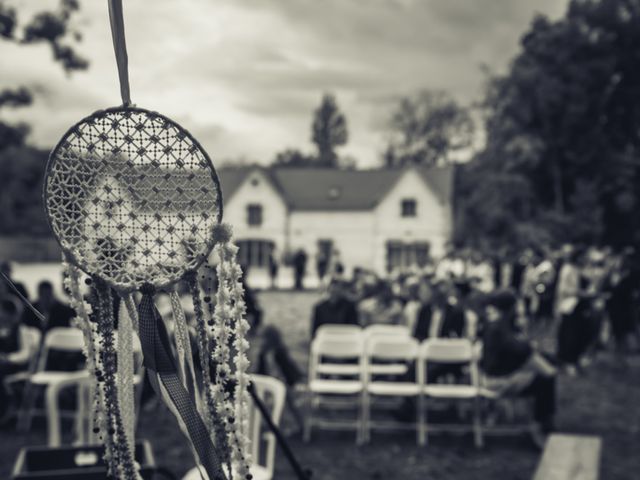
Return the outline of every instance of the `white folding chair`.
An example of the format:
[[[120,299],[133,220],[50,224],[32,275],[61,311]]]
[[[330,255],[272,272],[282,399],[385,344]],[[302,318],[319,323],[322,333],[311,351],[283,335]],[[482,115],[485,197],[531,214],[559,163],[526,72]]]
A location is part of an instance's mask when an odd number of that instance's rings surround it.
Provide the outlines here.
[[[380,341],[380,339],[395,338],[402,340],[407,340],[412,338],[408,327],[401,325],[391,325],[375,324],[367,327],[363,330],[365,346],[374,341]],[[407,362],[386,362],[384,363],[378,363],[370,364],[369,368],[374,374],[389,375],[404,375],[407,371]]]
[[[6,376],[4,382],[5,387],[10,391],[15,383],[26,381],[35,369],[35,365],[33,364],[37,359],[37,354],[41,341],[41,332],[37,328],[25,326],[21,326],[20,328],[23,333],[21,337],[28,343],[22,348],[26,348],[28,351],[29,364],[27,370]]]
[[[480,393],[477,364],[477,360],[472,343],[466,339],[428,339],[423,342],[420,348],[418,367],[418,373],[422,386],[422,394],[419,400],[419,444],[427,444],[427,431],[448,430],[446,431],[468,430],[468,427],[459,425],[429,424],[427,418],[427,411],[429,400],[469,401],[473,403],[473,418],[472,429],[476,447],[481,447],[483,443],[481,419],[480,414]],[[430,363],[443,364],[454,364],[469,368],[469,383],[442,384],[431,381],[428,372]]]
[[[250,445],[253,462],[250,469],[253,480],[271,480],[274,475],[276,439],[273,433],[264,431],[262,418],[262,414],[255,404],[251,402],[249,434],[251,445]],[[285,401],[286,387],[281,381],[275,378],[261,375],[252,375],[251,379],[257,395],[269,409],[269,413],[274,424],[279,425]],[[197,468],[193,468],[184,476],[182,480],[201,480],[201,474]],[[206,473],[202,471],[202,473],[206,480]]]
[[[418,342],[411,337],[374,335],[366,341],[363,366],[364,372],[364,382],[362,418],[363,438],[365,442],[370,441],[370,432],[372,428],[399,428],[407,425],[396,422],[375,422],[371,420],[371,409],[374,398],[384,397],[391,398],[406,397],[418,397],[421,393],[421,386],[418,382],[417,373],[412,380],[406,379],[399,380],[398,376],[404,375],[408,369],[408,364],[416,362],[418,351]]]
[[[82,354],[84,342],[83,334],[80,329],[69,327],[57,327],[51,329],[45,336],[42,347],[34,373],[30,374],[27,380],[23,402],[18,421],[19,428],[25,430],[30,428],[32,418],[36,411],[34,407],[37,391],[32,391],[33,388],[44,387],[48,390],[45,396],[47,403],[51,399],[52,393],[68,386],[73,385],[82,378],[86,378],[89,374],[86,370],[74,371],[54,371],[46,369],[50,351]],[[50,435],[56,435],[51,431],[52,425],[50,422]],[[51,410],[48,406],[47,413]]]
[[[361,443],[361,426],[360,417],[363,385],[362,378],[362,363],[363,343],[361,335],[346,335],[342,336],[322,336],[311,343],[308,389],[308,411],[305,419],[304,440],[309,441],[313,427],[340,429],[356,429],[356,443]],[[357,406],[358,412],[356,420],[352,422],[346,421],[331,421],[314,418],[315,411],[320,407],[322,403],[340,408]],[[354,363],[344,363],[350,361]]]
[[[347,342],[349,341],[361,343],[363,340],[363,331],[359,326],[349,325],[323,325],[318,330],[315,337],[312,342],[310,348],[313,351],[318,342],[330,342],[333,340],[340,342]],[[316,365],[317,373],[324,375],[353,376],[359,375],[361,371],[360,365],[356,362],[318,362]]]

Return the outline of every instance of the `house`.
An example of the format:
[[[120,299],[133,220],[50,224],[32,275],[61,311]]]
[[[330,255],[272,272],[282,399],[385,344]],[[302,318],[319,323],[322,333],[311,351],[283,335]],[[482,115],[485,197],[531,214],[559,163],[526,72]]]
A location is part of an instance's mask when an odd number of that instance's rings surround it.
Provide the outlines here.
[[[381,274],[395,269],[424,264],[429,255],[440,255],[452,232],[452,169],[448,167],[360,170],[348,170],[309,168],[268,168],[257,166],[223,167],[218,172],[224,197],[224,220],[233,225],[235,237],[240,249],[240,262],[251,267],[267,267],[271,251],[279,259],[301,249],[306,252],[310,263],[308,270],[315,271],[314,262],[318,255],[338,251],[345,268],[361,267],[373,270]]]

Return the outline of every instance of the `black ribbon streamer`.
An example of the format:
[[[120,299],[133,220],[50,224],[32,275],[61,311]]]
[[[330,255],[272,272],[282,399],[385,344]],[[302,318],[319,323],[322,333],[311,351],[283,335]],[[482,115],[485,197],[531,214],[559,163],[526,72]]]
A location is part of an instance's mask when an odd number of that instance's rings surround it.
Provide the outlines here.
[[[152,386],[159,397],[164,398],[157,380],[161,382],[185,425],[200,462],[203,466],[211,480],[228,480],[221,466],[221,455],[213,444],[209,433],[191,397],[180,381],[170,347],[168,335],[163,321],[154,304],[153,297],[153,289],[145,286],[142,290],[143,295],[138,308],[140,338],[144,356],[144,365],[149,371]]]

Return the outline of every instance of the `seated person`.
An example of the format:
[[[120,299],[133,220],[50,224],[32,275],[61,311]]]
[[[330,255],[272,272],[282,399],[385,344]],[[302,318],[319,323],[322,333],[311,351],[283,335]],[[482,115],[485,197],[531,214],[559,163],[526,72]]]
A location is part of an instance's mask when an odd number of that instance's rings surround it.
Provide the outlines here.
[[[24,328],[20,328],[20,316],[21,312],[20,305],[16,303],[12,297],[8,296],[0,300],[0,418],[5,417],[8,412],[9,402],[8,393],[5,389],[4,381],[6,377],[14,373],[27,369],[30,355],[29,343],[25,336]]]
[[[38,296],[34,304],[35,308],[45,316],[46,320],[44,324],[29,310],[25,310],[23,317],[23,322],[25,325],[37,328],[45,332],[55,327],[71,327],[71,321],[76,315],[74,310],[59,300],[55,295],[53,285],[48,281],[41,281],[38,286]]]
[[[516,296],[509,290],[502,290],[491,295],[486,304],[486,323],[483,333],[483,351],[480,365],[485,375],[484,381],[485,387],[502,395],[515,395],[532,396],[534,400],[534,409],[533,416],[536,423],[533,439],[540,448],[544,446],[545,437],[553,428],[553,421],[555,410],[555,367],[533,348],[531,344],[518,336],[515,329],[516,305]]]
[[[279,377],[283,379],[287,387],[286,394],[286,404],[296,424],[296,429],[292,433],[303,430],[303,419],[293,396],[292,388],[302,380],[303,374],[293,359],[279,329],[275,326],[262,324],[262,311],[255,297],[243,278],[245,293],[245,298],[248,298],[246,318],[250,326],[247,336],[249,346],[248,357],[250,361],[249,372],[264,375]]]
[[[470,306],[468,300],[470,289],[468,282],[459,282],[454,285],[440,284],[439,291],[434,294],[429,292],[427,296],[428,300],[424,302],[418,314],[416,326],[413,330],[413,335],[417,340],[422,341],[428,338],[464,338],[475,339],[477,327],[477,316]]]
[[[391,286],[387,282],[380,280],[376,286],[372,297],[362,301],[359,306],[360,325],[364,327],[375,324],[392,325],[406,325],[406,321],[404,316],[402,303],[394,296]]]
[[[328,286],[327,292],[329,296],[315,305],[313,311],[311,330],[311,338],[315,336],[316,332],[320,326],[328,324],[358,325],[358,314],[355,303],[347,297],[347,285],[343,281],[336,279],[332,279]]]

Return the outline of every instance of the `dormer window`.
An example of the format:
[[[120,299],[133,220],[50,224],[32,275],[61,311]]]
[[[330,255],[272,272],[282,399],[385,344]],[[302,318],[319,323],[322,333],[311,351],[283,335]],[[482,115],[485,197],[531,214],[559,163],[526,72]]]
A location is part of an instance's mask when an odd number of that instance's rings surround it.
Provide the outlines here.
[[[258,204],[248,204],[247,207],[247,224],[250,226],[258,226],[262,225],[263,219],[263,212],[262,205]]]
[[[250,182],[253,187],[254,185],[254,187],[259,185],[259,179],[257,177],[253,177]]]
[[[417,213],[417,203],[415,199],[403,199],[401,202],[401,217],[416,217]]]

